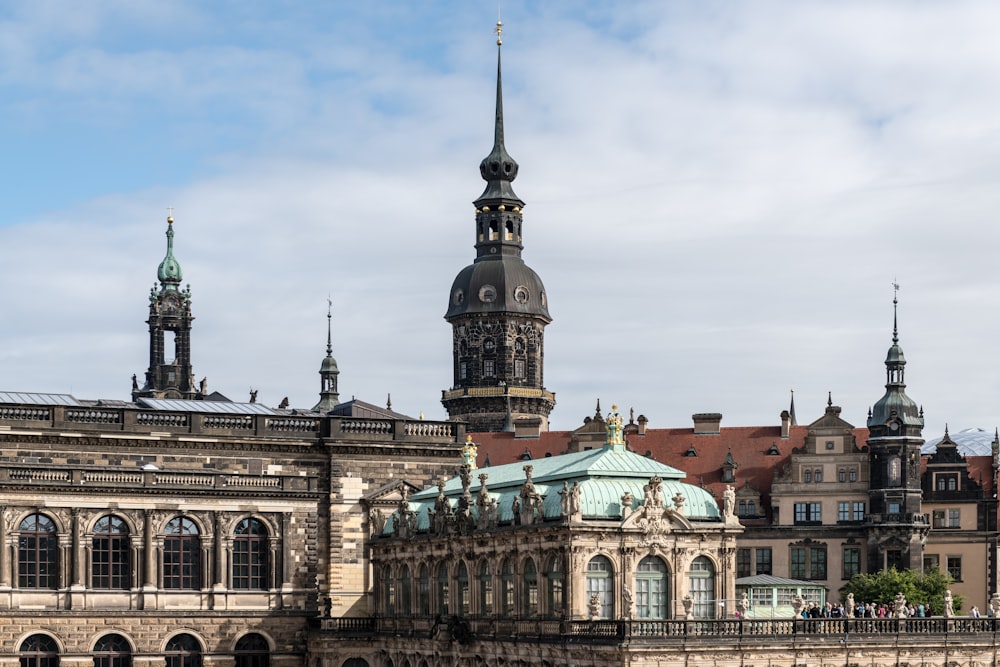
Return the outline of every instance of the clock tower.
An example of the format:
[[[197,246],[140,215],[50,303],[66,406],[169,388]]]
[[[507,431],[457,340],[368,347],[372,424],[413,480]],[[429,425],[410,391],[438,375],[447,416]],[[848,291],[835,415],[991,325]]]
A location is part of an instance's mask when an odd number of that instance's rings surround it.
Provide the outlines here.
[[[541,430],[547,430],[549,415],[555,404],[555,395],[543,387],[544,327],[551,322],[545,289],[539,277],[522,259],[522,234],[524,202],[511,189],[520,165],[506,151],[504,140],[500,54],[502,24],[497,22],[498,59],[494,145],[490,153],[480,164],[480,172],[487,186],[475,203],[475,261],[459,272],[452,285],[445,318],[453,327],[453,380],[451,389],[443,391],[442,402],[451,418],[467,421],[472,432],[512,430],[516,420],[529,420]]]
[[[173,216],[167,216],[167,247],[166,254],[157,271],[158,285],[154,284],[149,295],[149,307],[150,359],[143,386],[139,387],[137,381],[133,378],[132,400],[142,397],[176,399],[192,399],[200,397],[200,392],[195,387],[192,373],[190,337],[192,322],[190,286],[180,290],[182,275],[181,267],[173,255]]]
[[[896,312],[898,300],[893,296],[894,322],[892,340],[885,362],[887,377],[884,394],[870,410],[867,423],[869,434],[869,506],[866,518],[868,572],[874,572],[893,567],[900,569],[922,569],[923,546],[929,527],[926,515],[921,512],[921,446],[925,443],[921,433],[924,425],[923,411],[905,392],[904,372],[906,361],[899,341]]]

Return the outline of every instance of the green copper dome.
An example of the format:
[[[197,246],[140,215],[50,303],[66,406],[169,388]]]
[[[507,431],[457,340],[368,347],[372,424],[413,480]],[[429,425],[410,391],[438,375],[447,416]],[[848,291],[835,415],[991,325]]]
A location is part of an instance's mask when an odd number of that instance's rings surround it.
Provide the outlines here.
[[[176,288],[180,283],[182,279],[182,271],[179,263],[173,255],[173,242],[174,232],[172,226],[173,221],[172,217],[167,217],[168,227],[166,232],[167,240],[167,250],[166,255],[159,265],[157,273],[158,280],[166,287],[171,288]]]

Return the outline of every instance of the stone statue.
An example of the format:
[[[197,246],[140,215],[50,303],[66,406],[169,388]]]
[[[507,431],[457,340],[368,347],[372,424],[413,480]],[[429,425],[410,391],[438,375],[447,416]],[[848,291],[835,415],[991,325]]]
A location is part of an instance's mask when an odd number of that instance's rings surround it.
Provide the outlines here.
[[[631,619],[633,615],[633,597],[632,593],[628,587],[624,587],[623,590],[624,615],[626,619]]]
[[[131,379],[132,381],[132,389],[134,390],[138,390],[138,387],[137,378],[136,374],[133,374]]]
[[[650,508],[663,508],[664,504],[662,488],[662,479],[658,476],[653,476],[644,487],[644,494],[643,505]]]
[[[249,401],[251,404],[255,404],[257,400],[257,397],[258,391],[254,389],[251,389],[250,392],[249,397]]]
[[[686,620],[690,620],[693,619],[693,599],[690,594],[686,594],[682,599],[683,606]]]
[[[617,405],[612,405],[612,412],[608,414],[606,421],[606,430],[607,432],[606,445],[621,445],[625,444],[623,436],[623,418],[617,411]]]
[[[855,607],[855,601],[853,593],[848,593],[846,600],[844,604],[845,613],[847,617],[854,617]]]
[[[741,597],[737,603],[740,619],[745,619],[747,615],[750,605],[747,592],[743,591]]]
[[[199,393],[203,395],[207,395],[207,377],[203,377],[199,384]]]
[[[796,617],[800,617],[803,609],[805,605],[805,601],[801,595],[796,595],[792,601],[792,605],[794,613]]]
[[[578,482],[574,481],[573,487],[570,492],[570,498],[569,507],[571,515],[578,515],[581,511],[581,490]]]
[[[893,602],[893,608],[894,616],[898,618],[904,618],[907,614],[906,599],[902,592],[897,592]],[[950,600],[949,602],[946,604],[950,604]]]
[[[622,519],[626,519],[632,512],[632,506],[634,502],[634,498],[630,491],[626,491],[620,500],[621,504],[621,511]]]
[[[600,594],[595,593],[590,596],[588,604],[588,614],[591,621],[600,618],[602,606]]]
[[[955,616],[952,593],[950,589],[947,589],[944,595],[944,616],[947,618],[951,618]]]
[[[1000,593],[994,592],[991,597],[988,604],[990,611],[990,615],[994,618],[1000,617]]]
[[[469,465],[472,469],[476,469],[477,451],[477,446],[472,441],[472,434],[467,434],[466,442],[461,451],[463,465]]]
[[[736,498],[735,497],[735,491],[733,485],[727,485],[723,493],[723,511],[724,517],[728,519],[734,515]]]

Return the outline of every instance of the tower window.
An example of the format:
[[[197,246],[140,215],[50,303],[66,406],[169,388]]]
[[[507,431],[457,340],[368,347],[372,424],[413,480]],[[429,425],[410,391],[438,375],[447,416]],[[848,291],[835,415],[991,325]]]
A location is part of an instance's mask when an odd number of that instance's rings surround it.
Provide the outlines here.
[[[525,379],[526,375],[526,367],[525,360],[521,359],[515,359],[514,364],[514,375],[516,379]]]
[[[468,375],[467,370],[467,362],[460,362],[459,368],[460,380],[466,380]]]
[[[494,360],[483,360],[483,373],[484,377],[495,377],[495,364]]]

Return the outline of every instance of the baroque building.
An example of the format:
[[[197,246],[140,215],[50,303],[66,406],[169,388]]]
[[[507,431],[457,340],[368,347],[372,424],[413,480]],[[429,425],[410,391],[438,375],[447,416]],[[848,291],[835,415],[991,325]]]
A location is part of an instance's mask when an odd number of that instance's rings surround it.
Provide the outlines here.
[[[794,401],[773,425],[723,428],[720,412],[696,413],[691,426],[652,429],[646,416],[596,410],[573,432],[547,429],[556,397],[543,386],[544,328],[551,321],[544,285],[521,258],[524,203],[511,189],[519,168],[504,145],[500,55],[498,50],[494,146],[479,168],[487,186],[475,203],[475,260],[454,279],[445,318],[452,327],[453,381],[441,399],[451,419],[427,422],[357,399],[341,402],[330,305],[317,404],[307,408],[235,402],[193,380],[191,295],[174,254],[174,219],[167,218],[167,249],[149,298],[149,365],[141,384],[134,376],[130,400],[88,400],[65,394],[0,392],[0,667],[392,667],[613,664],[635,666],[768,664],[774,666],[882,664],[975,665],[996,661],[995,619],[889,619],[864,626],[852,619],[811,624],[781,617],[804,590],[829,601],[852,575],[894,566],[945,569],[970,605],[999,607],[997,474],[1000,469],[1000,437],[994,436],[990,455],[964,455],[947,433],[933,451],[924,451],[923,412],[907,394],[895,311],[884,393],[868,413],[866,428],[851,425],[830,397],[821,415],[806,427],[796,424]],[[922,638],[916,649],[901,634],[912,630]]]

